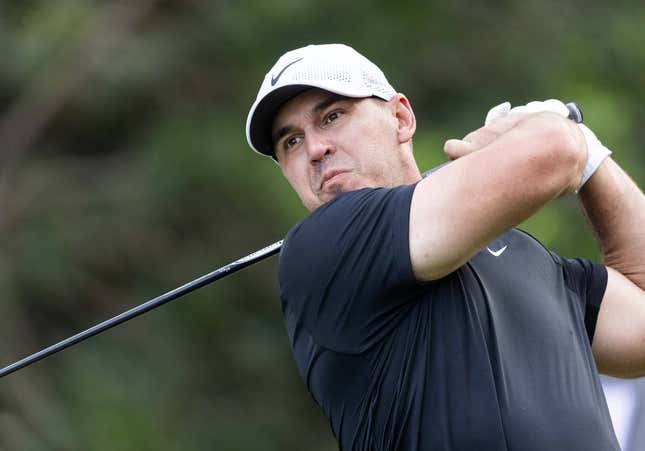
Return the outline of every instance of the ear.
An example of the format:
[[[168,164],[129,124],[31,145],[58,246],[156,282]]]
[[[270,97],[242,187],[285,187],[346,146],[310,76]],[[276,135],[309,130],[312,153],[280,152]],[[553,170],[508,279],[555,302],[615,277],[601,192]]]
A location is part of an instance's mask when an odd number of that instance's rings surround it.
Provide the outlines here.
[[[396,103],[393,104],[397,123],[397,135],[400,144],[411,141],[416,129],[416,120],[411,106],[408,99],[402,94],[398,94],[391,100]]]

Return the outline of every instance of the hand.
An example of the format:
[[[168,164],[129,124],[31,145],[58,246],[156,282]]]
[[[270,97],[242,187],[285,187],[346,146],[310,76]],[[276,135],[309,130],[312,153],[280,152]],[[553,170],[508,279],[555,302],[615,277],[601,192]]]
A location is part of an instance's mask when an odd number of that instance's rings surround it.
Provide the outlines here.
[[[541,112],[553,112],[565,118],[569,115],[568,109],[561,101],[554,99],[543,101],[532,101],[525,105],[513,108],[509,102],[505,102],[494,107],[487,114],[484,127],[477,130],[468,135],[462,140],[447,140],[444,146],[444,151],[450,159],[455,159],[478,150],[496,139],[500,135],[494,133],[494,128],[503,128],[508,125],[507,119],[513,117],[524,117],[529,114]],[[575,191],[576,194],[611,152],[597,138],[593,132],[583,124],[576,124],[584,137],[587,153],[586,163],[579,183]]]
[[[510,103],[506,102],[493,108],[489,113],[486,124],[482,127],[468,134],[462,139],[450,139],[445,142],[444,147],[444,151],[451,161],[481,149],[492,142],[500,136],[513,128],[520,122],[529,116],[529,113],[517,112],[512,115],[508,114],[510,110]]]
[[[511,108],[510,102],[505,102],[490,109],[485,120],[484,127],[472,132],[461,140],[447,140],[444,146],[444,151],[451,160],[453,160],[480,149],[494,140],[501,134],[511,129],[522,119],[531,114],[542,112],[553,112],[566,118],[569,114],[567,107],[561,102],[555,99],[551,99],[543,102],[534,101],[522,106]]]
[[[569,113],[567,107],[561,101],[554,99],[550,99],[543,102],[537,101],[530,102],[523,106],[516,107],[511,109],[509,102],[505,102],[491,109],[488,113],[485,123],[486,125],[509,115],[525,113],[532,113],[546,111],[556,112],[564,117],[568,117]],[[577,125],[584,137],[587,150],[587,158],[585,166],[583,170],[580,182],[574,193],[578,193],[580,189],[593,174],[597,170],[600,165],[612,152],[603,145],[592,131],[585,125],[581,123]]]

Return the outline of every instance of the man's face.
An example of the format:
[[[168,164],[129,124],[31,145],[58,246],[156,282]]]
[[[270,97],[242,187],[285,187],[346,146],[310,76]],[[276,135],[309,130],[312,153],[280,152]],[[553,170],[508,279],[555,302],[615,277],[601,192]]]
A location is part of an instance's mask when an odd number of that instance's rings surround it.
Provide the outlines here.
[[[274,119],[272,131],[275,152],[283,173],[306,207],[311,211],[342,193],[366,187],[391,187],[405,183],[403,167],[407,161],[401,149],[395,100],[388,102],[373,98],[354,99],[341,96],[317,89],[311,89],[285,103]]]

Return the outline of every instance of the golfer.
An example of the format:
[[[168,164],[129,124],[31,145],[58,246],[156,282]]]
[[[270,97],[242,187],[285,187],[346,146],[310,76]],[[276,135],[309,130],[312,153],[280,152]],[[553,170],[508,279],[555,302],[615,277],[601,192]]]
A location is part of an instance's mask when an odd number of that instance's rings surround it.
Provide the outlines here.
[[[417,123],[409,100],[392,88],[379,68],[347,45],[307,46],[284,54],[266,75],[247,119],[247,139],[255,151],[273,158],[311,215],[288,231],[280,256],[279,280],[284,320],[297,368],[312,397],[328,418],[342,450],[452,450],[579,451],[619,449],[597,372],[623,377],[645,375],[645,196],[588,128],[566,118],[568,110],[560,101],[534,102],[512,110],[507,102],[489,111],[485,126],[458,140],[448,140],[443,149],[452,162],[423,179],[415,162],[412,143]],[[523,231],[513,228],[554,198],[577,193],[602,250],[603,264],[560,257]]]

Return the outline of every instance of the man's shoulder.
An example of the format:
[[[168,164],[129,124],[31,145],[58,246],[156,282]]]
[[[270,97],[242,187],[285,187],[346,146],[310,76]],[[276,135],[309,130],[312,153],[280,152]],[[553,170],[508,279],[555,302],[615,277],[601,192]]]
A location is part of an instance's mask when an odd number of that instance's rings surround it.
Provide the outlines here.
[[[406,194],[412,187],[363,189],[346,193],[318,209],[292,229],[285,239],[280,256],[279,281],[282,307],[285,314],[293,315],[293,321],[300,323],[321,345],[339,352],[362,352],[387,334],[415,297],[416,281],[411,267],[409,255],[409,198],[406,206]]]
[[[280,254],[280,282],[295,278],[303,279],[306,272],[328,273],[345,264],[357,265],[371,263],[374,256],[388,249],[409,265],[408,235],[409,227],[409,209],[414,185],[405,185],[393,188],[365,188],[343,194],[312,212],[307,218],[297,224],[287,233]]]
[[[288,232],[285,238],[285,245],[294,240],[298,239],[313,240],[313,243],[324,243],[324,238],[335,233],[344,233],[349,231],[345,227],[355,223],[360,218],[364,219],[373,218],[389,203],[405,202],[410,200],[414,185],[403,185],[393,188],[364,188],[344,193],[316,209],[306,218],[294,225]]]

